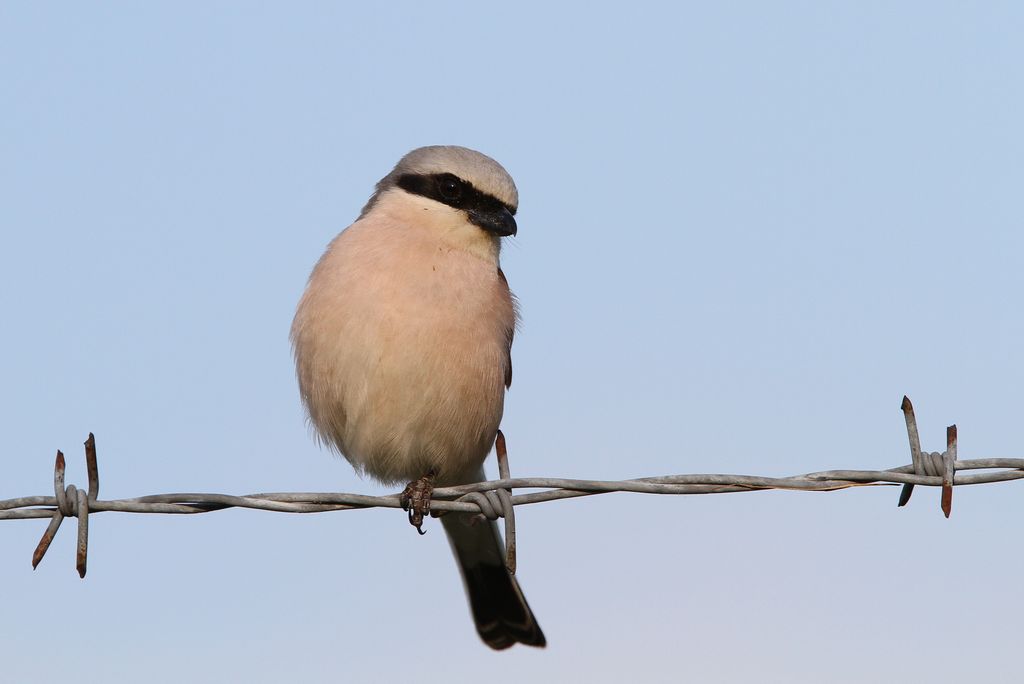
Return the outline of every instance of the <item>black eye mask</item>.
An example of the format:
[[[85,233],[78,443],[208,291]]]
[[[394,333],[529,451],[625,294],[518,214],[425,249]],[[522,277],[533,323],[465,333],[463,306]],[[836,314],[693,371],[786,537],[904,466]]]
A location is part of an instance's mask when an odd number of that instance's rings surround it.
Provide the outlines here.
[[[473,210],[489,213],[504,209],[514,216],[517,208],[503,203],[496,198],[475,188],[472,184],[450,173],[440,174],[402,174],[397,181],[397,185],[408,192],[432,199],[452,207],[468,211]]]
[[[425,197],[466,212],[470,221],[481,228],[498,236],[516,235],[517,227],[514,218],[516,208],[506,204],[491,195],[478,190],[470,183],[450,173],[438,174],[404,174],[398,177],[396,185],[410,193]]]

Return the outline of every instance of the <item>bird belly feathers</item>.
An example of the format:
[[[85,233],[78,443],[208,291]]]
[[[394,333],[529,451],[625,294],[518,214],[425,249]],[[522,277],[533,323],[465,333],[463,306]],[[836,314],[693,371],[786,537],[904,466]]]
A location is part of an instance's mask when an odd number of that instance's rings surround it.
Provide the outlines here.
[[[314,270],[296,314],[292,334],[300,390],[311,421],[323,441],[335,447],[358,469],[387,484],[407,482],[434,470],[439,485],[473,481],[493,443],[502,416],[506,377],[510,369],[509,349],[516,318],[515,304],[496,262],[457,248],[429,233],[398,222],[361,219],[334,240]]]

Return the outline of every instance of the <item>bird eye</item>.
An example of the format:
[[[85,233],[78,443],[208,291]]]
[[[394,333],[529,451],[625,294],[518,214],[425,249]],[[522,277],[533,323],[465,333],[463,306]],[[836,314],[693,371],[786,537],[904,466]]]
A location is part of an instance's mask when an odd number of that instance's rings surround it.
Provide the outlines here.
[[[452,202],[457,201],[461,198],[462,192],[462,185],[457,178],[449,175],[445,175],[440,178],[438,182],[439,193],[445,201]]]

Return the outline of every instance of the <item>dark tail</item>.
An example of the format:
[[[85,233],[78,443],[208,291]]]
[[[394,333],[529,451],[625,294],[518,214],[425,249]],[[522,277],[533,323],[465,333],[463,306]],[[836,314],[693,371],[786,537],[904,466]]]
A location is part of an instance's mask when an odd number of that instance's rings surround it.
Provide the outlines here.
[[[460,569],[478,634],[486,644],[496,650],[506,649],[517,643],[540,647],[546,646],[546,640],[515,578],[505,567],[503,546],[495,523],[463,514],[449,513],[441,518]]]

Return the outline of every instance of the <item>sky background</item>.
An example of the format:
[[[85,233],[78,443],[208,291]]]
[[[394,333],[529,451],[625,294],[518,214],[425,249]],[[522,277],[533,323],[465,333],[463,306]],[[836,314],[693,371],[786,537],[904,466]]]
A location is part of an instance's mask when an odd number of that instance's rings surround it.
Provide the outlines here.
[[[385,493],[312,441],[299,402],[286,333],[309,271],[330,239],[354,219],[376,183],[406,151],[425,144],[459,144],[479,149],[504,164],[520,187],[519,235],[503,251],[503,265],[524,312],[504,422],[514,475],[619,479],[675,473],[792,474],[834,468],[882,469],[910,462],[899,400],[908,393],[917,407],[924,449],[942,450],[946,424],[959,424],[961,458],[1022,457],[1024,237],[1024,7],[1011,2],[578,4],[318,3],[9,3],[0,4],[0,421],[4,438],[0,498],[52,494],[53,452],[66,451],[70,482],[86,486],[81,444],[90,430],[98,437],[102,499],[172,492],[339,491]],[[421,539],[393,509],[303,516],[238,510],[188,517],[104,513],[90,519],[89,576],[74,572],[74,520],[66,523],[38,571],[29,559],[46,521],[0,521],[0,679],[54,683],[81,672],[87,681],[424,681],[719,682],[1018,681],[1022,630],[1024,483],[956,489],[950,521],[938,511],[938,491],[918,489],[909,508],[896,509],[897,488],[680,497],[611,495],[518,508],[520,579],[550,646],[493,653],[478,640],[439,524]]]

